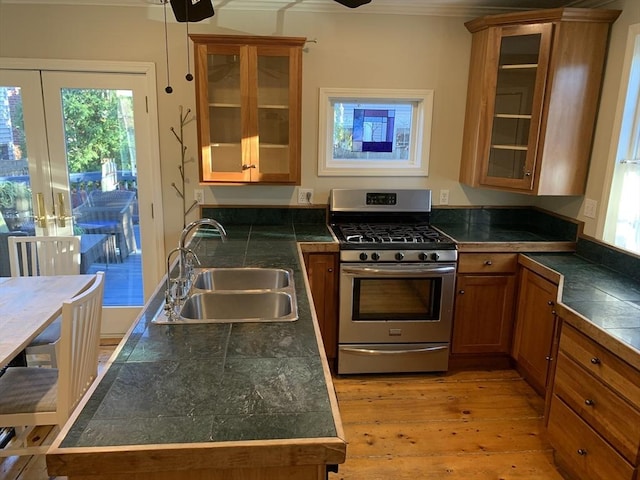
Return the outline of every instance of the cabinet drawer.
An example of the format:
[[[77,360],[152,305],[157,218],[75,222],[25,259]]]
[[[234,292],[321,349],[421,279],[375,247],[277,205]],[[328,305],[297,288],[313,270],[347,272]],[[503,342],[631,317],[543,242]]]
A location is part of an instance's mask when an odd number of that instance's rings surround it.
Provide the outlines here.
[[[640,412],[631,406],[613,391],[584,370],[562,352],[558,357],[554,387],[554,393],[559,397],[611,444],[632,464],[636,464],[640,442]]]
[[[551,406],[548,429],[549,439],[556,452],[555,458],[560,467],[569,470],[573,476],[582,480],[632,480],[634,476],[634,468],[621,456],[601,437],[592,429],[561,400],[557,396],[553,395]]]
[[[563,327],[560,342],[560,350],[564,352],[578,364],[590,372],[597,378],[609,386],[620,395],[626,398],[631,404],[640,410],[640,372],[629,365],[569,325],[565,323]]]
[[[459,256],[458,267],[458,273],[515,273],[517,268],[517,254],[501,254],[489,253],[475,254],[462,254]]]

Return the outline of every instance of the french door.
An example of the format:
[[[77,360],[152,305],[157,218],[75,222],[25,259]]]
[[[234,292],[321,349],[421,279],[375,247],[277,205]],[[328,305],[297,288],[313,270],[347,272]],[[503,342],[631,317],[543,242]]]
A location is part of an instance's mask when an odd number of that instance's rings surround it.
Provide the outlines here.
[[[155,72],[149,65],[120,65],[112,72],[98,71],[94,63],[54,63],[26,65],[8,59],[0,60],[0,231],[26,235],[77,235],[81,237],[82,249],[81,273],[90,273],[103,269],[106,275],[102,335],[106,337],[124,334],[163,275],[164,253],[161,200],[154,186],[159,184],[158,151],[157,123],[155,119],[155,101],[148,93],[155,85]]]

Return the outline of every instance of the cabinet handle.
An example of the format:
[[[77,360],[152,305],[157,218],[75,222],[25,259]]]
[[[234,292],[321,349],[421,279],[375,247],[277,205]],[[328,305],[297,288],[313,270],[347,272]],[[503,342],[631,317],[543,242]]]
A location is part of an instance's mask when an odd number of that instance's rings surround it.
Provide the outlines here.
[[[464,294],[465,292],[465,290],[461,289],[463,290],[459,290],[459,294]]]
[[[595,365],[599,365],[601,362],[599,358],[595,357],[591,358],[590,362]]]
[[[486,260],[484,263],[484,265],[490,266],[492,265],[492,261],[490,260]]]
[[[590,406],[594,406],[595,404],[595,402],[591,399],[586,399],[585,401],[585,405]]]
[[[587,451],[584,449],[581,448],[577,450],[577,453],[582,456],[583,456],[587,455]]]
[[[243,170],[251,169],[252,168],[256,168],[256,165],[254,164],[243,164],[242,167]]]

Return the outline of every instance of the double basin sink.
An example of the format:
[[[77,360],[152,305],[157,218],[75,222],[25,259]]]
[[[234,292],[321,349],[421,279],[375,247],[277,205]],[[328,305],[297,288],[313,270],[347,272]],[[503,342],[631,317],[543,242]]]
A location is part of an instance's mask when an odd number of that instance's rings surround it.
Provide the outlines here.
[[[294,321],[298,319],[298,312],[293,279],[293,273],[290,269],[276,268],[242,267],[240,268],[208,268],[196,269],[189,294],[173,317],[169,318],[163,305],[151,322],[159,324],[194,323],[266,322],[279,322]]]

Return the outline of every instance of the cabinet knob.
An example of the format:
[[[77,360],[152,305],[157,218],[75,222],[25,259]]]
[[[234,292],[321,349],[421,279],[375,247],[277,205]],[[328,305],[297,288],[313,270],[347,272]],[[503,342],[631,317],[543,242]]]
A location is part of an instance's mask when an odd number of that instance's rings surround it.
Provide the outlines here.
[[[590,362],[595,365],[599,365],[601,362],[599,358],[595,357],[591,358]]]
[[[532,172],[529,171],[525,172],[525,176],[528,177],[532,176],[531,175],[531,173]]]
[[[460,291],[459,289],[459,294],[464,294],[465,292],[465,290],[461,289]]]
[[[328,268],[328,272],[331,273],[333,272],[333,268]]]
[[[546,356],[545,359],[547,361],[553,361],[553,357],[551,356]]]
[[[586,399],[585,401],[585,405],[590,406],[594,406],[595,404],[595,402],[591,399]]]
[[[551,300],[550,300],[546,303],[550,306],[553,306],[555,303]]]
[[[581,448],[577,450],[577,453],[582,456],[583,456],[587,455],[587,451],[584,449]]]
[[[492,261],[490,260],[486,260],[484,263],[484,265],[490,266],[492,265]]]

